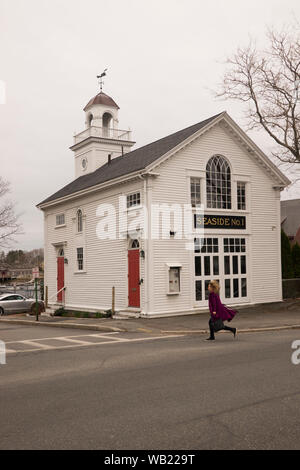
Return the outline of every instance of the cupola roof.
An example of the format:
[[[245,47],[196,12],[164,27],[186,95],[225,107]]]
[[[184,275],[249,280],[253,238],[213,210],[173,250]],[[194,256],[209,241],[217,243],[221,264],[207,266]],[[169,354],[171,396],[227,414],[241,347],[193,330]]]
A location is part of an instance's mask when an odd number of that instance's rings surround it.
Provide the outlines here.
[[[87,104],[84,109],[84,111],[86,111],[93,105],[101,104],[109,107],[113,107],[119,109],[121,109],[119,107],[112,98],[101,91],[100,93],[99,93],[90,100]]]

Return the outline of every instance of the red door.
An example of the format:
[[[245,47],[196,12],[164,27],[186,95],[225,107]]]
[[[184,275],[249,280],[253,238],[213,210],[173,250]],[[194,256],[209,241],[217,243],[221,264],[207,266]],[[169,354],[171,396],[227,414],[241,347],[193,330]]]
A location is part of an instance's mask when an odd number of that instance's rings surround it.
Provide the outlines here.
[[[61,290],[64,286],[64,257],[57,257],[57,291],[62,291],[57,294],[57,300],[58,302],[62,302],[63,298],[63,291]]]
[[[128,307],[140,307],[140,301],[139,268],[139,249],[128,250]]]

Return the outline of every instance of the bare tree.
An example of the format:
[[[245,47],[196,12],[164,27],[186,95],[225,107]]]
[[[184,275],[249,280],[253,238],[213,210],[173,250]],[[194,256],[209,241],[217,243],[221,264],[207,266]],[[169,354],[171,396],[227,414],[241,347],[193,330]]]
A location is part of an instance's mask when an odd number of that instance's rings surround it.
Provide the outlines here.
[[[248,107],[245,111],[249,130],[262,127],[277,144],[273,156],[285,163],[300,163],[300,58],[300,45],[299,24],[296,29],[286,28],[280,33],[270,29],[267,34],[269,45],[268,50],[258,51],[252,41],[247,48],[238,48],[234,56],[226,60],[229,68],[225,73],[222,84],[217,96],[227,99],[233,99],[248,103]]]
[[[14,209],[14,205],[11,201],[4,199],[10,191],[10,184],[6,181],[4,181],[0,176],[0,247],[7,247],[13,240],[14,236],[21,233],[21,225],[18,221],[18,217],[15,213]]]

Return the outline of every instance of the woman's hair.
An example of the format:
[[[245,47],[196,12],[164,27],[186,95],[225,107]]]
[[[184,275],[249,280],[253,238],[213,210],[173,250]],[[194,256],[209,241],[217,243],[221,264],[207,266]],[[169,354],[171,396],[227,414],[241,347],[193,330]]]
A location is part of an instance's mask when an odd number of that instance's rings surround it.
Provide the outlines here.
[[[212,280],[212,282],[211,280],[209,284],[212,288],[214,293],[218,294],[220,289],[219,282],[215,280]]]

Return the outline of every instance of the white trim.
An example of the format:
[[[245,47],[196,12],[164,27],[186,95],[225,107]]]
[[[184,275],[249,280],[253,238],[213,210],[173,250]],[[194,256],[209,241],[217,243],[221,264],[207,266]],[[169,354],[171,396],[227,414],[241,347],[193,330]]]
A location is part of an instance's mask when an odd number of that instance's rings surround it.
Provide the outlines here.
[[[225,121],[225,123],[238,138],[247,148],[248,152],[255,154],[258,160],[260,160],[264,167],[269,170],[276,180],[276,182],[284,187],[288,186],[291,182],[262,151],[232,119],[225,110],[224,112],[185,140],[155,161],[145,168],[148,170],[152,170],[163,163],[163,162],[183,148],[190,144],[200,136],[222,121]]]
[[[182,264],[180,263],[166,263],[167,266],[173,268],[173,267],[178,268],[182,268]]]
[[[91,187],[86,188],[81,190],[62,197],[56,199],[48,202],[38,204],[36,207],[42,210],[46,209],[52,206],[55,206],[73,199],[77,198],[94,193],[107,188],[116,184],[127,183],[132,179],[138,178],[144,171],[141,174],[141,170],[136,171],[136,172],[105,182],[99,184]]]
[[[57,247],[66,246],[67,246],[67,241],[62,241],[58,242],[52,242],[51,245],[57,248]]]
[[[276,179],[277,186],[284,188],[285,187],[291,184],[291,182],[268,158],[234,121],[230,117],[225,111],[181,143],[173,148],[168,152],[150,164],[145,168],[118,178],[112,179],[106,182],[72,193],[69,195],[47,202],[38,204],[36,207],[42,210],[51,206],[56,205],[74,198],[94,192],[122,182],[128,182],[129,180],[144,174],[148,173],[160,165],[171,156],[175,154],[180,150],[193,142],[193,141],[219,123],[224,120],[226,123],[245,145],[250,153],[255,153],[258,159],[262,161],[264,167],[269,169]],[[154,172],[153,176],[157,176]]]
[[[239,138],[247,147],[248,152],[252,153],[254,152],[259,159],[263,162],[264,166],[268,168],[280,182],[279,184],[282,183],[284,187],[292,183],[277,167],[266,155],[255,143],[234,121],[225,111],[223,118],[225,122],[229,125]]]
[[[165,263],[167,269],[166,270],[166,274],[167,286],[166,293],[168,296],[171,295],[180,295],[182,291],[181,290],[181,278],[182,264],[180,263]],[[174,292],[171,292],[170,289],[170,273],[171,269],[175,269],[174,268],[179,270],[179,290]]]

